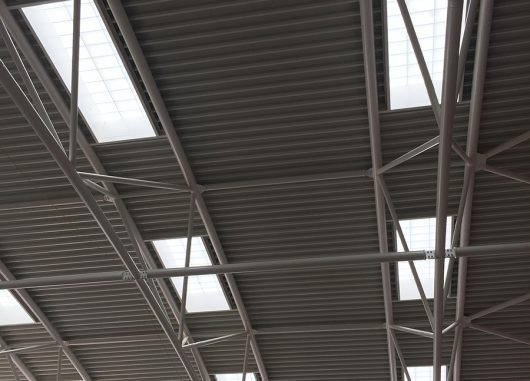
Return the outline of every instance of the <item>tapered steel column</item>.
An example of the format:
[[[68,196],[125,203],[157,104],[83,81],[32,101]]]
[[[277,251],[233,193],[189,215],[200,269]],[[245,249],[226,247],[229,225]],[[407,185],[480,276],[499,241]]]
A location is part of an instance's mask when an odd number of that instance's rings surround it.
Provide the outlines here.
[[[444,283],[445,241],[447,225],[448,197],[450,160],[453,127],[456,104],[458,59],[459,55],[459,43],[463,4],[463,0],[452,0],[448,2],[444,60],[444,66],[442,90],[440,141],[438,159],[436,215],[435,262],[434,287],[434,316],[435,320],[434,329],[433,362],[433,381],[441,381],[443,326],[443,289]]]
[[[367,102],[372,164],[372,168],[374,175],[374,188],[378,231],[379,249],[381,253],[388,253],[388,248],[384,195],[377,180],[377,172],[382,165],[381,144],[377,90],[376,64],[375,61],[375,45],[373,19],[372,9],[373,5],[371,0],[360,1],[360,9],[362,33],[363,52]],[[392,332],[390,327],[393,323],[393,311],[391,295],[390,270],[388,263],[382,263],[381,267],[385,315],[387,326],[387,347],[389,359],[390,377],[391,381],[397,380],[397,373],[396,354],[393,342]]]
[[[491,27],[493,8],[493,0],[482,0],[480,5],[474,70],[469,115],[468,134],[466,148],[468,156],[474,165],[476,157],[479,135],[480,120],[482,110],[483,92],[488,54],[489,40]],[[460,246],[468,246],[470,242],[470,234],[472,206],[475,178],[475,168],[472,166],[466,166],[464,176],[468,178],[469,184],[462,220],[460,236]],[[459,258],[456,312],[455,321],[461,321],[464,317],[465,293],[466,289],[468,258]],[[453,380],[460,381],[460,376],[462,359],[463,325],[456,326],[455,338],[457,341],[455,359]]]

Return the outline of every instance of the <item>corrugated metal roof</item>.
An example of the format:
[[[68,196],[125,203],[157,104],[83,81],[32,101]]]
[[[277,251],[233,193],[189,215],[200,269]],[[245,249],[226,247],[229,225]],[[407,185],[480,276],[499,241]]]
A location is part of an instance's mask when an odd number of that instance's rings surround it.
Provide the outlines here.
[[[357,1],[213,1],[127,0],[124,5],[200,185],[227,182],[368,169],[371,165],[359,12]],[[387,380],[389,375],[380,267],[374,264],[349,268],[239,275],[235,277],[253,326],[271,380]],[[94,221],[4,91],[0,89],[0,213],[0,258],[17,278],[124,268]],[[379,251],[372,179],[362,178],[208,191],[204,195],[229,263]],[[72,346],[75,353],[94,381],[165,380],[185,379],[185,372],[136,287],[127,283],[32,290],[31,295],[66,341],[142,336],[140,341]],[[479,149],[483,151],[528,130],[530,7],[525,0],[495,2]],[[529,241],[530,215],[528,185],[478,172],[470,237],[473,244]],[[135,141],[92,145],[109,174],[184,185],[183,177],[165,136]],[[525,380],[530,375],[528,346],[467,329],[464,336],[462,380]],[[432,110],[425,108],[385,112],[383,44],[380,5],[376,2],[376,36],[383,159],[386,163],[438,134]],[[469,260],[466,311],[467,315],[528,291],[530,260],[498,258]],[[186,235],[188,194],[117,186],[145,241]],[[437,149],[433,149],[384,175],[400,218],[433,216],[435,212]],[[245,339],[240,337],[199,349],[209,372],[242,372]],[[187,321],[196,341],[244,330],[236,311],[190,314]],[[484,318],[480,323],[524,337],[528,331],[528,302]],[[39,381],[55,380],[57,349],[49,348],[19,355]],[[397,336],[408,365],[427,365],[431,360],[432,340],[399,332]],[[11,347],[52,341],[41,325],[0,327],[0,335]],[[429,329],[421,303],[394,300],[395,323],[425,330]],[[524,144],[496,156],[490,163],[529,175],[530,144]],[[455,155],[452,161],[449,200],[449,213],[456,214],[462,183],[463,164]],[[99,201],[130,253],[135,255],[117,211],[100,197]],[[457,106],[454,138],[464,145],[469,103],[463,102]],[[47,95],[43,98],[62,139],[67,141],[67,130]],[[62,376],[64,381],[80,380],[76,372],[65,359]],[[0,357],[0,380],[14,380],[7,363]],[[454,294],[448,304],[445,324],[450,323],[455,311]],[[444,342],[444,359],[447,363],[452,338],[449,334]],[[13,69],[4,45],[0,43],[0,57]],[[206,234],[198,214],[195,218],[195,233]],[[91,171],[86,160],[79,155],[79,170]],[[469,92],[471,69],[468,65],[464,92]],[[258,371],[253,358],[248,370]],[[353,330],[352,325],[372,327]],[[13,6],[26,0],[10,0]]]

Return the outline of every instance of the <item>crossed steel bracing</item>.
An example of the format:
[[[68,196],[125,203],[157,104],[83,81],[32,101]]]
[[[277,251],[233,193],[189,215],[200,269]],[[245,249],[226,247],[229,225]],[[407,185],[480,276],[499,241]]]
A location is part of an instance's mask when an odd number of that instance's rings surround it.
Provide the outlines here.
[[[57,380],[61,379],[62,355],[66,356],[84,381],[92,381],[71,347],[107,342],[141,342],[149,339],[150,335],[138,335],[126,338],[86,339],[66,342],[24,288],[55,286],[65,284],[130,281],[135,283],[158,320],[192,381],[210,379],[198,348],[243,336],[247,338],[242,363],[244,381],[251,350],[263,381],[269,381],[267,370],[260,353],[256,336],[276,333],[374,330],[384,329],[387,335],[390,381],[398,380],[398,360],[407,380],[411,379],[395,331],[431,338],[433,342],[434,381],[441,381],[442,343],[446,334],[455,331],[447,380],[460,381],[463,329],[469,328],[528,345],[530,341],[477,323],[479,318],[530,299],[530,292],[468,316],[464,314],[467,262],[470,257],[527,253],[530,249],[530,243],[481,246],[469,246],[473,192],[476,172],[482,170],[530,184],[530,178],[489,164],[488,159],[530,138],[528,131],[484,153],[477,152],[484,83],[493,5],[493,0],[470,1],[461,44],[460,39],[463,0],[448,1],[442,94],[439,104],[405,1],[398,2],[429,96],[439,131],[439,135],[386,164],[382,162],[376,75],[373,12],[372,0],[360,0],[360,8],[372,166],[365,171],[333,173],[204,185],[198,184],[146,60],[120,1],[110,0],[109,6],[153,105],[186,181],[186,186],[107,175],[102,164],[78,126],[77,89],[79,58],[80,0],[74,0],[74,19],[71,104],[66,103],[3,0],[0,0],[1,34],[30,95],[29,100],[2,61],[0,68],[0,82],[21,111],[98,223],[124,264],[127,270],[70,276],[54,276],[17,280],[5,265],[0,262],[0,273],[4,279],[0,284],[0,289],[13,289],[46,329],[53,341],[43,343],[10,347],[0,338],[0,354],[7,357],[16,379],[19,375],[15,368],[30,381],[36,380],[17,354],[54,346],[58,351]],[[357,177],[373,177],[380,252],[359,255],[229,264],[202,194],[222,189],[255,187],[277,184],[314,182]],[[354,324],[331,328],[320,326],[254,330],[232,274],[245,272],[288,271],[303,268],[355,265],[362,263],[381,263],[386,324]],[[114,183],[134,185],[151,192],[188,192],[190,197],[185,268],[176,269],[158,269],[137,227],[115,187]],[[434,252],[410,251],[384,178],[385,172],[438,145],[438,170],[436,216],[436,243]],[[194,340],[185,323],[188,275],[224,274],[243,323],[243,331]],[[426,331],[394,324],[393,318],[389,262],[408,261],[431,329]],[[478,8],[478,27],[466,149],[462,148],[451,138],[456,102],[463,80],[464,67]],[[465,162],[464,180],[451,247],[445,248],[448,185],[451,149]],[[194,209],[199,212],[221,265],[189,268]],[[69,144],[64,148],[19,55],[18,50],[22,53],[52,99],[70,130]],[[137,267],[100,208],[91,190],[95,191],[114,204],[124,222],[128,235],[141,262],[141,268]],[[430,308],[413,260],[435,258],[435,276],[434,311]],[[457,308],[454,322],[443,328],[444,310],[452,280],[452,268],[458,259]],[[386,224],[386,209],[390,212],[393,224],[406,253],[393,253],[388,250]],[[184,276],[184,285],[180,309],[163,278]],[[95,173],[77,172],[75,162],[77,144],[90,163]],[[178,333],[174,331],[162,302],[162,297],[169,304],[170,312],[179,324]],[[198,375],[184,349],[189,349],[199,369]],[[444,280],[444,258],[449,258],[449,270]]]

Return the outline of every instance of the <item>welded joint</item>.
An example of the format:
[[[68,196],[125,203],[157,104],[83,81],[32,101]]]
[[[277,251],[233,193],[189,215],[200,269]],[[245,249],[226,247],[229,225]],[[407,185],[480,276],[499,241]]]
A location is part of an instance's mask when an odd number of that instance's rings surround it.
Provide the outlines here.
[[[365,171],[365,176],[369,178],[373,178],[374,174],[374,172],[372,168],[370,168]]]
[[[461,327],[465,328],[470,326],[472,322],[471,318],[468,316],[463,316],[460,320],[459,322]]]
[[[474,167],[475,171],[480,171],[485,169],[486,167],[487,157],[486,155],[481,153],[477,153],[475,156],[474,161]]]
[[[207,189],[207,187],[203,185],[199,184],[195,184],[195,186],[194,186],[189,189],[192,194],[193,192],[196,196],[199,195],[203,194]]]

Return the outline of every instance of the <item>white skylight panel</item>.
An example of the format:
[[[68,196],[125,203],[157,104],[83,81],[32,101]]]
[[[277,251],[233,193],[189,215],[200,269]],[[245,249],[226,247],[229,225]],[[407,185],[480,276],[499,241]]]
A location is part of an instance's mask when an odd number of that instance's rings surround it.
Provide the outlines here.
[[[410,251],[423,250],[434,250],[435,246],[436,218],[424,218],[420,219],[401,220],[400,224]],[[399,299],[402,300],[421,299],[418,291],[408,262],[398,262]],[[424,290],[427,298],[434,298],[434,280],[435,260],[419,260],[414,262]],[[452,217],[447,218],[446,240],[445,244],[448,249],[451,244],[451,235]],[[398,251],[405,251],[398,236],[397,238],[397,247]],[[447,274],[447,259],[444,270]]]
[[[398,6],[397,0],[387,0],[388,57],[390,104],[390,109],[397,109],[429,105],[430,103],[423,79]],[[443,73],[443,67],[447,4],[447,0],[406,0],[407,5],[418,39],[438,97],[441,98],[441,88]]]
[[[117,50],[93,0],[82,0],[80,33],[79,92],[79,107],[96,139],[100,142],[116,141],[155,136],[155,132]],[[23,8],[23,12],[66,86],[70,91],[71,85],[71,71],[73,12],[73,1],[60,1]]]
[[[198,312],[222,310],[229,310],[230,308],[217,275],[202,275],[200,276],[192,276],[188,278],[187,304],[186,308],[188,312]],[[186,246],[187,238],[180,239],[172,239],[152,241],[163,263],[166,268],[177,268],[185,266]],[[200,237],[193,237],[192,242],[190,260],[190,267],[199,266],[208,266],[212,264],[202,240]],[[179,295],[182,296],[183,282],[183,277],[176,277],[171,279]]]
[[[433,366],[424,366],[412,367],[408,366],[407,369],[411,378],[411,381],[432,381],[434,377],[433,376]],[[441,366],[441,379],[446,379],[446,366]]]
[[[243,373],[233,373],[231,374],[216,374],[216,377],[217,381],[242,381],[242,379]],[[256,381],[255,375],[252,373],[247,373],[246,376],[246,381]]]
[[[0,325],[9,325],[22,324],[35,323],[31,317],[12,294],[9,290],[0,290]]]

